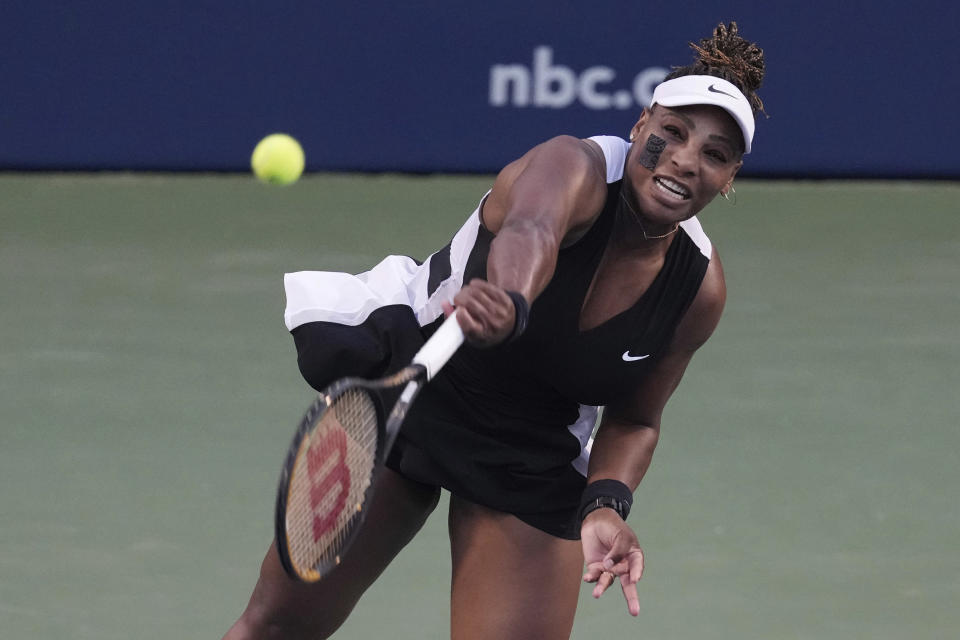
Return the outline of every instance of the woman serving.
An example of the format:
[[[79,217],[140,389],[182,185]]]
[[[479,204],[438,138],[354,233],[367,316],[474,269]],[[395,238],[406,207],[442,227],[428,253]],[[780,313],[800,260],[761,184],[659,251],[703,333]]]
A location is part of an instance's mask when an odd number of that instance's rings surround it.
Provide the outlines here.
[[[454,638],[566,638],[572,627],[581,579],[594,583],[597,598],[617,582],[632,616],[640,612],[636,584],[643,572],[643,551],[627,520],[634,492],[649,466],[659,435],[663,410],[692,357],[716,328],[725,302],[725,282],[718,254],[695,216],[719,194],[726,195],[751,146],[764,66],[762,50],[740,37],[733,22],[694,46],[698,58],[692,65],[674,70],[657,88],[626,140],[606,135],[585,139],[562,136],[543,142],[506,167],[451,242],[423,263],[393,255],[362,275],[304,272],[286,275],[286,322],[295,339],[301,373],[317,389],[344,375],[379,376],[403,366],[453,309],[468,342],[422,392],[404,423],[361,530],[339,567],[315,585],[298,584],[284,573],[274,547],[269,550],[249,605],[225,638],[328,637],[342,624],[362,594],[419,530],[437,504],[441,488],[450,491],[449,529],[452,555],[451,634]],[[603,416],[590,443],[601,407]]]

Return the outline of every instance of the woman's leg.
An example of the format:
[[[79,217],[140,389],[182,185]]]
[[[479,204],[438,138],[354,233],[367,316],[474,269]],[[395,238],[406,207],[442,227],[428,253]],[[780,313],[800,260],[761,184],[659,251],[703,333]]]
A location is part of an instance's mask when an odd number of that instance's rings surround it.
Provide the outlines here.
[[[567,639],[571,633],[579,592],[583,561],[581,542],[554,537],[523,522],[514,516],[486,508],[452,496],[450,505],[449,524],[453,565],[451,615],[451,636],[453,640],[489,639],[508,640]]]
[[[264,640],[270,638],[325,638],[330,636],[345,620],[363,593],[376,579],[397,554],[420,529],[436,506],[439,498],[439,489],[410,481],[385,467],[378,479],[370,510],[364,524],[340,565],[328,576],[315,584],[303,584],[290,579],[282,568],[275,546],[271,545],[263,562],[259,579],[246,609],[240,618],[227,633],[223,640]]]

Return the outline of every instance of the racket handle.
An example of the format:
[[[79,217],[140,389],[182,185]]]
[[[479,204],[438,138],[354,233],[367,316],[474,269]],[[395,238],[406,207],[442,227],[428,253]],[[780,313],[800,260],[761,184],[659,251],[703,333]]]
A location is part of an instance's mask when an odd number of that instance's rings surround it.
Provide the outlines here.
[[[426,369],[427,380],[432,379],[453,355],[464,341],[464,334],[456,319],[456,311],[454,311],[441,325],[433,335],[414,356],[413,363],[423,365]]]

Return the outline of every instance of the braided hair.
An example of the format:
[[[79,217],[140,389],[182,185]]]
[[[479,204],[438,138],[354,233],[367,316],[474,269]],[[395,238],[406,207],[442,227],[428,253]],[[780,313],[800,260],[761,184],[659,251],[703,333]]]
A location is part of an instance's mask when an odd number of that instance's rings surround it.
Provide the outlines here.
[[[766,114],[762,101],[755,91],[762,85],[765,72],[764,54],[760,46],[746,40],[739,35],[736,22],[731,22],[727,25],[721,23],[715,28],[712,37],[701,39],[699,44],[690,43],[691,48],[697,53],[697,59],[691,65],[675,68],[664,80],[690,75],[709,75],[721,78],[734,84],[744,93],[754,111]]]

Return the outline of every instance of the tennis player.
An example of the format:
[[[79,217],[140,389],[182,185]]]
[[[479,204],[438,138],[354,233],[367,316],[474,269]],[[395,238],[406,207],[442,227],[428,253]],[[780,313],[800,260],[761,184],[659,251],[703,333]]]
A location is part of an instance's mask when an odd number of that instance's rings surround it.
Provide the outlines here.
[[[286,275],[286,322],[294,337],[301,373],[317,390],[343,375],[379,376],[408,364],[410,357],[455,306],[467,342],[414,403],[381,476],[365,523],[339,567],[315,585],[295,582],[282,570],[275,548],[269,549],[249,605],[225,638],[321,638],[334,634],[364,592],[421,527],[438,503],[441,487],[450,491],[449,528],[452,555],[451,636],[458,639],[565,638],[571,633],[581,580],[593,583],[596,598],[617,582],[632,616],[640,612],[637,588],[645,560],[637,537],[627,522],[633,492],[646,472],[658,440],[662,412],[695,352],[716,328],[726,297],[720,258],[695,216],[719,194],[725,196],[753,143],[754,113],[764,107],[756,94],[764,75],[763,52],[729,23],[693,47],[698,57],[692,65],[674,70],[658,87],[626,140],[608,136],[580,139],[561,136],[540,144],[503,169],[472,215],[447,245],[422,264],[394,255],[362,275],[305,271]],[[591,446],[591,435],[602,407],[602,417]]]

